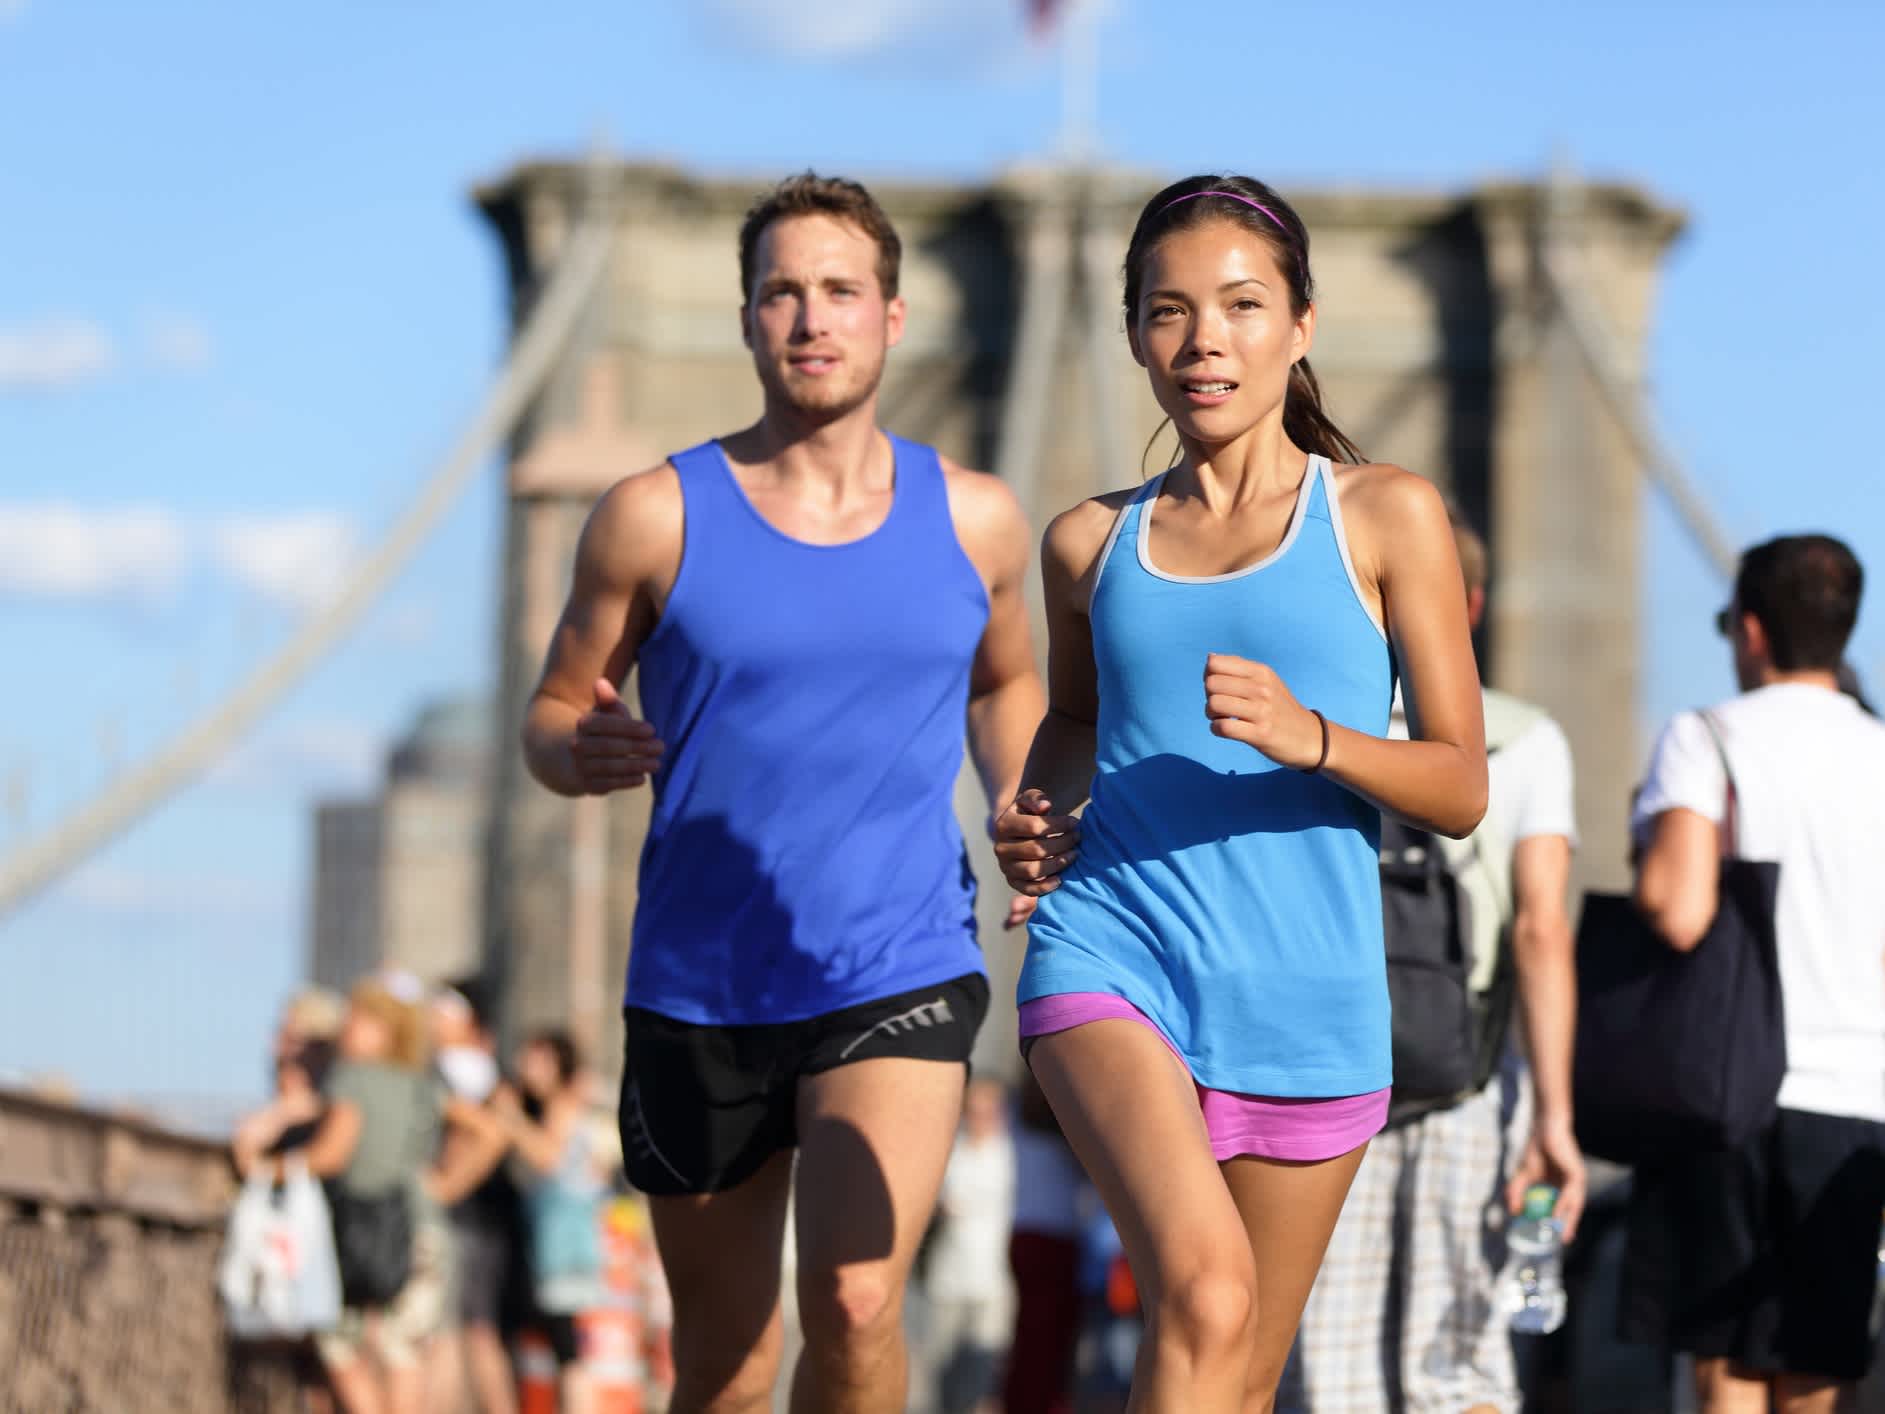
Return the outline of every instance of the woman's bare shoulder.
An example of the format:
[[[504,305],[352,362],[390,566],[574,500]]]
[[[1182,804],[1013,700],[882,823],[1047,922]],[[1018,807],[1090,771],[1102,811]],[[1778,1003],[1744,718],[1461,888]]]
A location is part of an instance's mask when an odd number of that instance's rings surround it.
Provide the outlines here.
[[[1077,579],[1089,572],[1101,553],[1121,512],[1139,492],[1139,488],[1127,488],[1086,499],[1054,517],[1048,526],[1043,539],[1043,561]]]
[[[1447,511],[1443,495],[1429,479],[1390,462],[1341,465],[1335,468],[1336,485],[1344,515],[1352,521],[1360,516],[1370,529],[1380,523],[1404,527],[1410,519],[1416,521],[1438,517],[1442,524],[1446,523]]]

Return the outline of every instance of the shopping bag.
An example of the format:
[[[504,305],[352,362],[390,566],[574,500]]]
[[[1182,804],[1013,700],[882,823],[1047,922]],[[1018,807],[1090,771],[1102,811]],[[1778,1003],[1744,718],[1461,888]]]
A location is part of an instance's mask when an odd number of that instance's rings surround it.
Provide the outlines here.
[[[277,1189],[265,1164],[247,1180],[232,1210],[217,1278],[229,1334],[239,1339],[292,1339],[333,1328],[340,1316],[341,1292],[330,1214],[322,1189],[299,1161],[290,1161],[283,1184]]]

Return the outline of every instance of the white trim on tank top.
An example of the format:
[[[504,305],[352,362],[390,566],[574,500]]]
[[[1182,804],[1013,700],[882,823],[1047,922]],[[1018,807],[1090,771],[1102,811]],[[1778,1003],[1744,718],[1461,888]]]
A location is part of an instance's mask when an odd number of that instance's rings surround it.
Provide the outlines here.
[[[1142,510],[1136,543],[1137,557],[1142,568],[1156,577],[1179,583],[1212,583],[1235,579],[1260,569],[1273,562],[1289,548],[1304,522],[1313,477],[1306,472],[1299,490],[1290,525],[1281,544],[1269,555],[1251,566],[1218,576],[1181,576],[1162,572],[1150,563],[1146,548],[1149,538],[1149,513]],[[1322,477],[1337,550],[1358,605],[1385,642],[1388,636],[1379,613],[1370,607],[1352,560],[1331,461],[1320,454],[1311,456],[1308,470]],[[1088,603],[1089,617],[1101,578],[1132,508],[1154,500],[1167,474],[1162,472],[1139,490],[1118,512],[1094,568]]]
[[[1208,584],[1232,581],[1260,571],[1280,559],[1290,548],[1300,534],[1315,481],[1327,465],[1327,458],[1312,454],[1300,483],[1288,526],[1280,543],[1268,554],[1249,566],[1221,574],[1205,576],[1188,576],[1162,571],[1151,562],[1149,548],[1152,508],[1167,473],[1162,473],[1149,484],[1145,507],[1141,510],[1136,541],[1136,552],[1140,567],[1153,577],[1177,583]]]
[[[1328,505],[1331,524],[1340,557],[1358,605],[1385,642],[1389,639],[1380,613],[1371,607],[1363,591],[1351,555],[1332,466],[1325,457],[1321,463],[1326,488],[1325,497]]]
[[[1154,493],[1164,477],[1161,475],[1140,488],[1116,513],[1113,523],[1092,571],[1092,582],[1089,589],[1088,612],[1091,618],[1092,607],[1102,575],[1122,531],[1128,514],[1133,506],[1139,504],[1150,494]]]

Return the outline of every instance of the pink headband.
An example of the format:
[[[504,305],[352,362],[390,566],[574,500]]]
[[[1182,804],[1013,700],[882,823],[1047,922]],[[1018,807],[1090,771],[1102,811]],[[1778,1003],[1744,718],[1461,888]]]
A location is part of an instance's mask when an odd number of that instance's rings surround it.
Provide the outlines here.
[[[1160,208],[1160,213],[1176,205],[1196,198],[1212,196],[1228,198],[1240,202],[1257,210],[1267,217],[1288,237],[1293,240],[1293,234],[1285,224],[1269,208],[1258,202],[1235,192],[1220,190],[1205,190],[1182,195]]]

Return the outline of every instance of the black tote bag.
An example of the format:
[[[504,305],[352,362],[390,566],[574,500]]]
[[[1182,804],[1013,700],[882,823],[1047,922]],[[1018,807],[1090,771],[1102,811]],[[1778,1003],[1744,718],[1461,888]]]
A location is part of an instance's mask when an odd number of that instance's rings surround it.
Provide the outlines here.
[[[1698,946],[1685,955],[1664,944],[1626,895],[1587,894],[1577,935],[1578,1013],[1573,1090],[1576,1134],[1586,1153],[1630,1165],[1739,1144],[1771,1124],[1787,1063],[1774,921],[1780,865],[1739,858],[1735,780],[1712,719],[1702,714],[1727,773],[1726,852],[1720,863],[1718,912]]]

